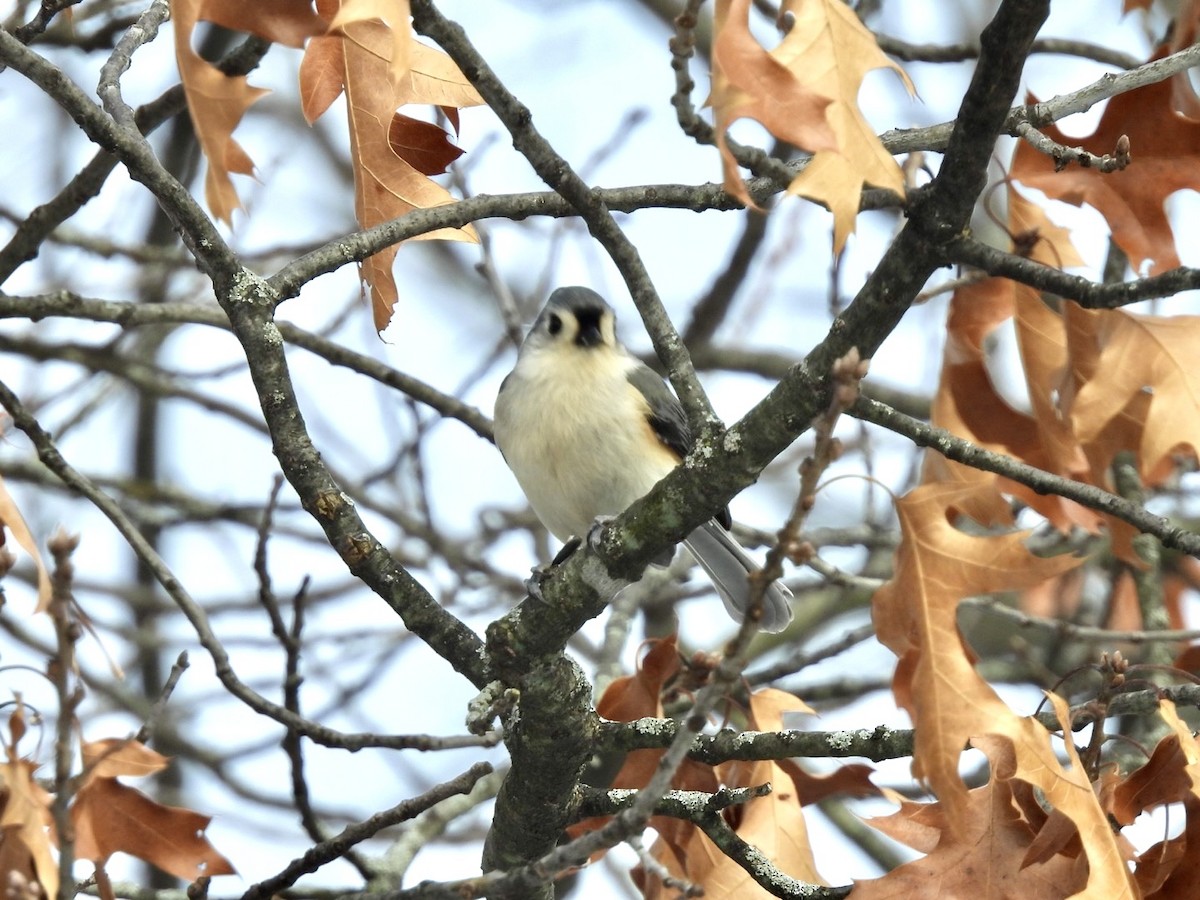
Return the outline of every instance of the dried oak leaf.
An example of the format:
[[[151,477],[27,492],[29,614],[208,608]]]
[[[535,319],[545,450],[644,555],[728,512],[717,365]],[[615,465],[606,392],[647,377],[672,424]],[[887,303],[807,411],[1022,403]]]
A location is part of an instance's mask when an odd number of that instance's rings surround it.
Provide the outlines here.
[[[51,849],[51,840],[48,828],[52,822],[50,812],[51,796],[32,778],[37,765],[20,757],[18,745],[26,730],[23,704],[19,696],[9,719],[9,737],[5,744],[5,762],[0,765],[0,877],[0,883],[10,888],[18,884],[39,883],[46,897],[55,898],[59,883],[58,866]]]
[[[392,22],[381,15],[377,5],[384,0],[355,0],[336,9],[333,0],[321,0],[317,8],[333,18],[336,30],[311,41],[300,66],[300,83],[303,111],[310,124],[342,93],[346,95],[354,177],[356,219],[365,229],[411,212],[454,202],[451,193],[427,176],[443,170],[460,153],[437,127],[397,113],[406,104],[426,104],[441,107],[454,121],[457,109],[482,103],[482,99],[446,54],[413,40],[406,15]],[[359,267],[364,281],[369,286],[376,329],[381,332],[389,323],[399,295],[392,267],[398,248],[393,245],[364,260]],[[473,227],[439,229],[414,238],[477,241]]]
[[[836,137],[836,148],[814,147],[815,155],[790,184],[787,191],[826,204],[834,218],[834,253],[839,253],[854,229],[864,182],[905,196],[904,174],[860,111],[857,100],[864,76],[875,68],[889,68],[898,74],[911,95],[916,93],[907,73],[880,50],[873,34],[865,27],[852,9],[841,0],[787,0],[782,8],[796,17],[775,54],[807,88],[834,99],[824,114]]]
[[[737,119],[748,118],[756,120],[777,137],[805,150],[837,149],[837,139],[824,113],[834,98],[806,85],[796,71],[764,48],[749,30],[749,0],[717,0],[714,11],[714,37],[712,55],[712,90],[708,101],[713,109],[717,146],[722,158],[725,190],[748,206],[754,206],[738,170],[738,165],[727,145],[726,131]]]
[[[208,165],[205,181],[206,202],[215,217],[229,224],[234,211],[242,207],[230,173],[249,175],[253,173],[253,161],[232,136],[247,109],[267,91],[250,86],[245,76],[227,76],[199,56],[192,48],[192,36],[198,20],[212,21],[230,29],[253,33],[269,40],[300,48],[306,38],[324,31],[324,22],[314,13],[309,0],[258,0],[252,4],[232,0],[170,0],[171,15],[174,25],[175,53],[191,119]]]
[[[1112,153],[1122,135],[1128,137],[1133,161],[1126,169],[1107,173],[1074,165],[1055,172],[1055,161],[1022,140],[1018,146],[1012,166],[1012,176],[1025,185],[1043,191],[1049,197],[1078,206],[1087,203],[1104,215],[1116,243],[1125,251],[1135,271],[1148,261],[1152,275],[1180,265],[1175,237],[1163,206],[1169,195],[1181,189],[1200,190],[1200,124],[1176,112],[1173,85],[1169,79],[1129,91],[1110,99],[1093,136],[1080,140],[1068,137],[1051,124],[1042,129],[1047,136],[1066,146],[1078,146],[1098,156]]]
[[[968,738],[993,731],[999,724],[1016,717],[974,669],[973,660],[958,629],[956,615],[959,602],[969,596],[1030,587],[1079,565],[1080,560],[1064,556],[1044,559],[1033,556],[1025,545],[1026,531],[980,537],[967,534],[951,525],[950,515],[973,496],[971,487],[937,484],[920,486],[896,502],[902,541],[895,554],[895,575],[873,597],[873,617],[879,639],[901,659],[893,683],[897,702],[910,713],[916,728],[913,775],[928,782],[955,818],[967,815],[960,802],[967,792],[958,773],[959,758]]]
[[[1140,473],[1146,484],[1157,484],[1173,469],[1169,456],[1183,446],[1194,456],[1200,449],[1200,371],[1194,362],[1200,357],[1200,316],[1150,316],[1118,310],[1091,311],[1069,302],[1065,307],[1071,379],[1064,406],[1074,432],[1088,456],[1096,484],[1104,484],[1114,455],[1122,449],[1137,452]]]
[[[1159,701],[1159,714],[1171,730],[1160,739],[1148,761],[1117,784],[1112,795],[1110,813],[1120,825],[1129,825],[1144,811],[1158,806],[1190,799],[1200,803],[1200,746],[1190,729],[1179,717],[1174,703],[1165,697]]]
[[[1086,459],[1057,408],[1056,399],[1066,355],[1064,328],[1057,314],[1047,307],[1036,291],[1004,278],[989,278],[960,287],[951,298],[942,371],[930,421],[981,446],[1057,474],[1075,478],[1087,472]],[[1077,525],[1095,533],[1102,520],[1096,513],[1053,494],[1039,494],[1026,487],[972,467],[960,465],[930,450],[925,458],[923,480],[973,485],[977,493],[960,510],[984,525],[1011,525],[1011,508],[1002,493],[1014,495],[1046,517],[1063,532]],[[1082,263],[1067,230],[1052,223],[1041,209],[1016,191],[1010,181],[1006,187],[1010,252],[1018,252],[1018,244],[1029,259],[1051,266],[1074,266]],[[1014,409],[995,388],[989,365],[988,339],[1001,325],[1013,320],[1033,415]]]
[[[1044,865],[1022,866],[1022,859],[1035,834],[1032,826],[1020,816],[1012,794],[1012,782],[997,779],[994,772],[987,785],[969,791],[965,808],[968,814],[961,828],[952,826],[940,804],[903,803],[899,811],[886,818],[870,820],[871,826],[927,855],[896,868],[881,878],[856,882],[852,895],[858,900],[907,900],[914,897],[935,897],[953,900],[1057,900],[1074,895],[1083,883],[1073,862],[1061,856]]]
[[[128,853],[188,882],[200,877],[236,873],[231,863],[210,844],[204,833],[211,819],[194,811],[160,804],[135,789],[117,781],[118,776],[144,776],[160,770],[167,765],[168,760],[136,741],[107,740],[84,743],[82,749],[86,775],[71,808],[71,818],[76,832],[75,851],[77,856],[103,866],[115,852]]]
[[[0,548],[5,542],[4,528],[8,530],[19,545],[33,560],[37,574],[38,595],[37,612],[44,612],[48,610],[51,598],[51,581],[35,540],[20,511],[2,479],[0,479]]]
[[[662,693],[680,671],[681,664],[675,638],[673,634],[666,639],[649,641],[647,651],[634,674],[613,679],[597,705],[597,713],[610,721],[627,722],[646,717],[663,717]],[[616,788],[640,788],[646,785],[654,773],[664,751],[655,749],[629,751],[609,786]],[[690,790],[715,791],[719,786],[713,768],[693,760],[684,760],[673,780],[673,787]],[[666,817],[652,817],[649,824],[670,840],[681,840],[682,833],[692,827],[689,823]],[[603,826],[610,817],[593,817],[577,822],[568,828],[568,833],[574,837]]]
[[[1181,833],[1148,848],[1138,860],[1135,876],[1144,900],[1194,900],[1200,879],[1200,800],[1189,794],[1184,798],[1182,806],[1185,817],[1185,827]]]
[[[770,782],[772,793],[729,808],[724,816],[739,837],[756,847],[783,872],[808,884],[825,884],[817,870],[802,810],[802,799],[795,781],[780,763],[770,760],[754,761],[732,761],[719,766],[720,781],[731,787],[748,787]],[[724,854],[701,830],[686,822],[686,828],[662,834],[650,851],[674,876],[703,887],[706,896],[747,900],[764,900],[772,896],[737,862]],[[785,713],[812,712],[809,707],[793,695],[776,689],[765,689],[750,696],[748,726],[759,731],[780,731],[782,727]],[[646,898],[671,897],[655,874],[639,870],[634,875]]]
[[[32,777],[37,766],[31,762],[13,757],[11,751],[8,760],[0,765],[0,794],[4,806],[0,814],[0,849],[4,850],[0,857],[8,868],[0,869],[4,884],[9,885],[9,872],[16,872],[29,881],[31,874],[49,897],[55,897],[59,884],[58,866],[52,851],[48,832],[50,796]]]

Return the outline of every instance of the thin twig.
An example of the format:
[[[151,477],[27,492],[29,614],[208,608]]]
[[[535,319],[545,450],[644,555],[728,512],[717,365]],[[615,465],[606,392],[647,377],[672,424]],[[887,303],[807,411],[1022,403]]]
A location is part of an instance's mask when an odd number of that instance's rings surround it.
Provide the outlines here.
[[[1056,494],[1122,520],[1140,531],[1156,536],[1164,545],[1200,557],[1200,535],[1182,527],[1137,505],[1100,488],[1084,484],[1033,467],[1005,455],[989,451],[944,430],[913,419],[874,401],[861,397],[851,411],[852,415],[907,437],[919,446],[931,448],[947,458],[985,471],[994,472],[1044,494]]]
[[[242,896],[240,900],[264,900],[291,886],[302,876],[316,871],[328,863],[343,857],[351,847],[374,836],[384,829],[412,818],[449,797],[470,792],[477,781],[492,771],[492,765],[480,761],[459,777],[443,783],[416,797],[404,801],[389,809],[376,814],[361,823],[349,826],[336,836],[314,846],[276,875],[251,886]]]
[[[1069,147],[1055,141],[1026,121],[1016,125],[1016,133],[1038,151],[1052,158],[1055,164],[1055,171],[1060,171],[1073,161],[1082,168],[1092,168],[1103,173],[1109,173],[1123,170],[1129,166],[1132,160],[1130,142],[1126,135],[1122,135],[1111,153],[1099,157],[1079,147]]]

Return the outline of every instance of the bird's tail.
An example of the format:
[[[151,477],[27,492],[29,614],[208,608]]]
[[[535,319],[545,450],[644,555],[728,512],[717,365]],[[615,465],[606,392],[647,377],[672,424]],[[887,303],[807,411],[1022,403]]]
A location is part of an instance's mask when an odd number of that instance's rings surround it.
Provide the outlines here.
[[[684,544],[711,579],[722,599],[727,611],[735,621],[742,622],[751,600],[748,574],[759,570],[759,566],[750,558],[731,533],[713,519],[695,530],[685,539]],[[792,621],[791,592],[777,580],[769,586],[763,597],[763,608],[760,626],[764,632],[780,632]]]

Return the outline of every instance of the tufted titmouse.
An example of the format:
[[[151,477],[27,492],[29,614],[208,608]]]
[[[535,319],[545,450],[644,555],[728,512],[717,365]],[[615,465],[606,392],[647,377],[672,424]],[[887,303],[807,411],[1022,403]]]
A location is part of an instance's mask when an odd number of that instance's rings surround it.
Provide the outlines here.
[[[496,442],[541,522],[561,541],[585,535],[598,517],[618,515],[676,467],[692,446],[690,430],[681,404],[661,377],[631,354],[616,340],[614,311],[602,297],[584,286],[555,289],[523,342],[514,369],[502,383],[495,406],[494,431]],[[731,616],[740,622],[751,599],[747,574],[758,568],[728,531],[728,510],[720,523],[712,519],[692,532],[683,542],[710,577]],[[792,619],[789,590],[774,582],[765,593],[761,626],[765,631],[780,632]]]

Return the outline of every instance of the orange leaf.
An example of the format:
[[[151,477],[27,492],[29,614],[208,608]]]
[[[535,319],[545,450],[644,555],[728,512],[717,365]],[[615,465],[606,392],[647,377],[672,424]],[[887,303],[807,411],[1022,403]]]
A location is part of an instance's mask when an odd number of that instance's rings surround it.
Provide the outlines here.
[[[1200,316],[1161,317],[1129,313],[1122,310],[1090,311],[1070,302],[1065,306],[1073,381],[1067,412],[1075,433],[1088,454],[1096,483],[1104,483],[1113,457],[1121,448],[1136,451],[1143,480],[1150,484],[1158,483],[1172,470],[1168,455],[1183,445],[1195,455],[1200,446],[1200,374],[1194,362],[1200,355]]]
[[[787,65],[765,50],[750,33],[748,20],[750,0],[717,0],[714,12],[714,28],[712,90],[709,100],[714,112],[717,145],[722,157],[725,189],[748,206],[753,205],[738,171],[738,166],[727,146],[725,133],[732,123],[742,118],[753,118],[778,137],[798,147],[809,150],[837,149],[837,139],[826,120],[825,111],[833,97],[806,86]]]
[[[309,44],[301,61],[299,72],[299,84],[303,114],[310,125],[325,112],[344,89],[344,69],[343,38],[339,35],[323,35],[314,38]]]
[[[37,612],[47,612],[50,603],[52,590],[50,577],[31,532],[2,479],[0,479],[0,547],[5,543],[3,529],[7,528],[19,545],[33,560],[37,573],[38,595]]]
[[[382,24],[391,38],[391,46],[382,53],[390,61],[387,74],[393,87],[397,87],[410,69],[410,49],[413,45],[410,20],[411,14],[408,0],[319,0],[319,8],[323,10],[336,4],[337,8],[330,25],[330,31],[340,31],[349,37],[352,33],[348,26],[371,22]]]
[[[647,641],[649,649],[633,675],[620,677],[612,681],[597,705],[597,713],[608,720],[625,722],[644,717],[662,717],[663,711],[661,699],[663,692],[681,668],[675,635],[664,639]],[[630,751],[610,785],[615,788],[642,788],[649,782],[664,751],[656,748]],[[675,788],[715,792],[719,785],[712,767],[686,758],[678,769],[672,783]],[[664,840],[679,841],[693,826],[686,822],[665,817],[652,817],[650,824],[659,831]],[[610,817],[590,817],[569,826],[568,833],[574,837],[603,826]]]
[[[347,100],[355,189],[356,219],[365,229],[411,212],[452,202],[452,195],[402,156],[391,143],[390,134],[397,108],[408,102],[460,107],[483,102],[446,54],[412,40],[406,15],[398,17],[394,28],[387,21],[396,16],[395,7],[380,0],[351,0],[333,17],[339,36],[312,42],[301,68],[301,89],[305,113],[311,122],[344,90]],[[398,249],[393,245],[363,261],[359,269],[370,290],[376,329],[381,331],[389,324],[398,294],[392,266]],[[477,241],[473,228],[444,228],[424,235],[419,239]],[[328,42],[337,39],[338,47]]]
[[[253,3],[247,3],[242,0],[203,0],[199,18],[224,26],[230,30],[250,32],[274,43],[279,43],[298,49],[302,48],[306,40],[322,33],[326,28],[326,22],[312,10],[312,0],[257,0]]]
[[[114,778],[122,775],[138,777],[150,775],[165,769],[170,760],[136,740],[124,739],[104,739],[98,741],[84,742],[81,747],[81,756],[90,778]]]
[[[1067,352],[1063,323],[1034,290],[1006,279],[989,278],[959,288],[951,299],[942,373],[931,416],[932,422],[983,447],[1055,473],[1076,479],[1088,470],[1084,456],[1057,407],[1056,399]],[[957,464],[930,450],[924,461],[924,480],[973,485],[975,495],[960,504],[960,511],[984,525],[1011,524],[1011,509],[1001,492],[1017,496],[1064,532],[1077,525],[1096,533],[1102,520],[1098,514],[1055,495],[1041,495],[1024,486],[971,467]],[[1022,196],[1007,184],[1008,231],[1013,237],[1011,250],[1048,265],[1062,266],[1082,263],[1066,231],[1048,220],[1043,211]],[[1010,318],[1014,320],[1033,416],[1017,411],[996,391],[988,366],[987,338]]]
[[[1163,206],[1169,194],[1182,189],[1200,190],[1200,124],[1177,113],[1172,82],[1168,79],[1121,94],[1109,100],[1094,135],[1082,140],[1065,136],[1053,124],[1043,129],[1047,136],[1067,146],[1080,146],[1097,156],[1112,153],[1120,136],[1128,136],[1133,160],[1126,169],[1109,173],[1073,165],[1056,173],[1054,161],[1023,141],[1018,143],[1011,174],[1023,184],[1044,191],[1047,196],[1079,206],[1087,202],[1104,216],[1118,245],[1125,251],[1135,271],[1145,262],[1151,262],[1151,275],[1180,265],[1174,235]]]
[[[968,792],[963,828],[952,827],[938,804],[903,804],[901,810],[884,820],[871,820],[870,825],[928,855],[898,867],[881,878],[857,882],[851,894],[857,900],[905,900],[916,897],[977,898],[989,900],[1056,900],[1074,895],[1083,883],[1071,860],[1059,856],[1046,865],[1022,866],[1022,861],[1035,833],[1028,822],[1017,815],[1010,782],[998,779],[994,771],[988,784]]]
[[[642,717],[662,715],[661,694],[665,685],[678,673],[681,667],[675,634],[665,639],[648,641],[648,651],[637,667],[635,674],[614,679],[609,685],[597,705],[598,714],[612,721],[628,722]]]
[[[20,870],[32,870],[46,897],[55,897],[59,884],[58,866],[51,849],[47,827],[51,797],[32,777],[36,767],[33,763],[15,758],[14,747],[10,746],[8,760],[0,765],[0,784],[3,788],[3,809],[0,813],[0,830],[4,834],[0,845],[7,856],[17,862]],[[11,839],[13,847],[7,847]]]
[[[884,147],[858,107],[857,98],[865,73],[877,68],[890,68],[898,74],[911,94],[915,90],[905,71],[881,52],[873,35],[843,0],[788,0],[783,8],[796,16],[776,55],[807,88],[834,99],[824,114],[836,137],[836,148],[815,147],[815,156],[790,184],[787,191],[824,203],[834,217],[834,252],[838,254],[854,229],[864,182],[905,195],[904,177],[897,163]]]
[[[124,852],[150,863],[170,874],[190,882],[204,875],[236,874],[230,862],[214,849],[203,834],[211,818],[186,809],[163,806],[138,791],[111,778],[92,777],[79,791],[71,810],[72,821],[76,830],[76,855],[103,865],[115,852]]]
[[[910,712],[916,731],[913,772],[920,779],[927,780],[957,822],[965,815],[965,788],[958,773],[958,759],[969,737],[992,732],[999,723],[1016,717],[975,671],[955,619],[959,600],[969,596],[1031,586],[1078,565],[1080,560],[1068,557],[1035,558],[1023,544],[1027,531],[975,538],[951,526],[948,515],[971,496],[971,489],[953,485],[924,485],[896,502],[903,538],[896,552],[895,575],[873,597],[873,612],[878,638],[902,659],[893,683],[898,703]]]
[[[213,215],[230,225],[233,212],[242,207],[230,173],[249,175],[253,174],[253,161],[231,136],[247,109],[265,94],[265,90],[251,87],[244,76],[226,76],[199,56],[191,47],[191,39],[196,23],[203,15],[205,0],[171,0],[171,14],[174,24],[176,58],[188,104],[189,113],[208,166],[205,180],[206,202]]]

